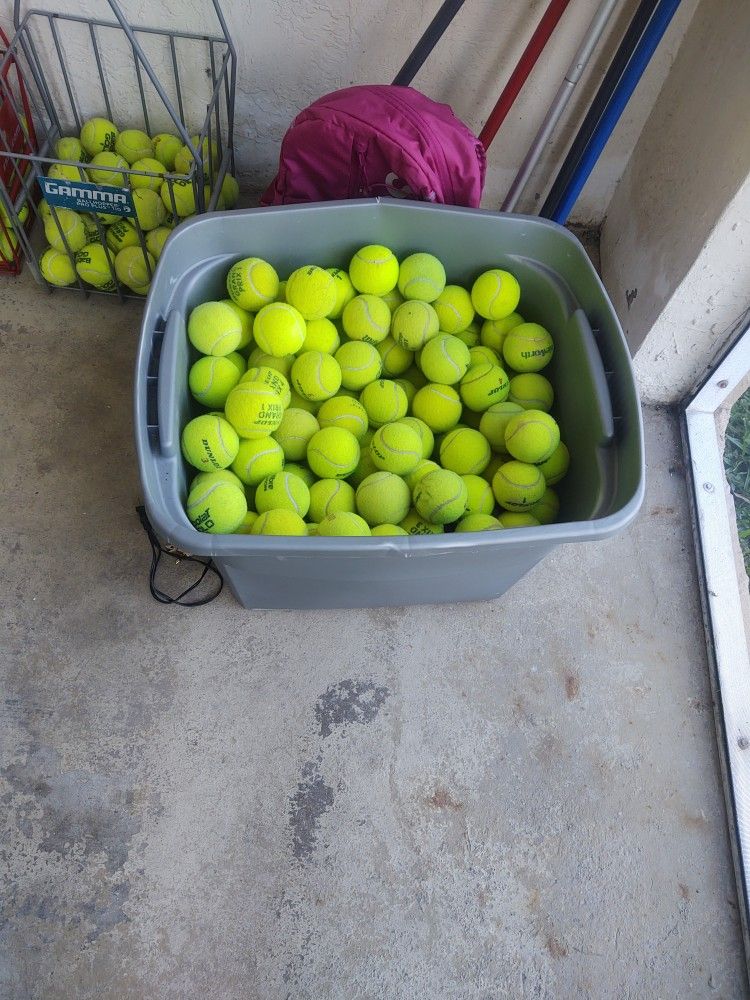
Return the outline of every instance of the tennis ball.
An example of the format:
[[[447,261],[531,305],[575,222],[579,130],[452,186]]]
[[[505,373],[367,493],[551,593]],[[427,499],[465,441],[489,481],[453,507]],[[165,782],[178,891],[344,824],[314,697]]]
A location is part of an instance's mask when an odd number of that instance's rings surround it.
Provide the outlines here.
[[[398,276],[398,286],[399,290],[406,300],[418,300],[429,303],[434,302],[445,289],[446,281],[445,269],[440,261],[433,255],[426,253],[415,253],[404,259],[401,263]]]
[[[56,180],[73,182],[82,181],[87,181],[88,177],[84,169],[59,163],[55,163],[47,170],[47,176]]]
[[[395,379],[394,380],[404,391],[407,397],[409,407],[411,407],[412,402],[417,390],[413,384],[406,379],[405,378]]]
[[[254,440],[240,440],[237,454],[231,466],[232,471],[238,476],[242,483],[248,486],[257,487],[265,478],[281,471],[284,466],[284,454],[280,445],[268,435]]]
[[[303,481],[309,488],[317,481],[317,477],[312,472],[307,465],[299,463],[284,462],[283,471],[295,475]]]
[[[239,185],[236,179],[233,175],[226,173],[222,182],[220,196],[220,202],[225,209],[232,209],[239,199],[240,192]]]
[[[366,411],[370,425],[376,428],[405,416],[408,409],[408,401],[404,390],[393,381],[380,379],[371,383],[365,387],[360,395],[360,400]]]
[[[381,245],[368,245],[357,251],[350,261],[349,270],[349,277],[355,289],[359,292],[381,297],[396,287],[399,275],[399,267],[397,259],[391,250]]]
[[[461,400],[458,393],[450,386],[438,383],[430,383],[417,391],[412,402],[412,413],[420,419],[434,432],[440,433],[449,430],[457,424],[461,416],[462,408]]]
[[[381,374],[382,364],[379,353],[373,345],[363,342],[351,341],[342,345],[336,352],[334,356],[341,369],[342,376],[341,383],[344,388],[356,391],[362,389],[371,382],[379,378]]]
[[[128,129],[119,133],[115,142],[115,152],[131,165],[137,161],[146,158],[154,158],[154,146],[148,135],[143,131],[135,129]]]
[[[167,171],[173,171],[175,164],[175,157],[180,150],[183,142],[177,137],[168,133],[159,133],[152,138],[155,159],[162,164]]]
[[[205,407],[212,409],[223,409],[227,396],[239,381],[240,375],[235,364],[225,357],[202,357],[192,365],[188,378],[189,388],[194,398]]]
[[[568,449],[564,443],[560,442],[555,450],[550,457],[538,465],[538,467],[545,479],[547,486],[552,486],[556,484],[565,476],[568,471],[570,463],[570,455]]]
[[[128,246],[118,252],[114,261],[115,272],[120,282],[132,289],[141,289],[150,283],[156,264],[151,254],[145,254],[140,246]]]
[[[160,198],[166,211],[183,218],[194,214],[196,210],[195,191],[191,180],[167,179],[162,184],[159,191]]]
[[[495,474],[499,468],[509,460],[507,453],[502,454],[493,454],[489,464],[480,477],[491,484]]]
[[[558,497],[554,490],[548,487],[539,501],[529,508],[528,513],[537,519],[540,524],[547,524],[555,521],[559,512],[560,502]]]
[[[82,219],[76,212],[65,208],[55,208],[55,214],[50,214],[44,225],[46,239],[53,248],[60,251],[70,251],[75,253],[83,248],[87,241],[86,232]]]
[[[336,301],[334,307],[329,314],[329,319],[338,319],[342,316],[343,310],[347,303],[356,296],[356,291],[347,272],[339,268],[332,267],[327,269],[328,273],[334,278],[336,294]]]
[[[315,351],[333,355],[340,345],[340,337],[337,328],[329,319],[324,318],[319,320],[312,320],[306,323],[306,333],[304,341],[300,350],[304,352]]]
[[[489,443],[492,450],[501,454],[508,454],[505,442],[505,430],[508,423],[513,417],[523,412],[522,406],[510,401],[503,402],[494,404],[482,413],[479,428],[481,433]]]
[[[194,348],[203,354],[218,357],[226,356],[236,350],[241,338],[241,326],[240,321],[234,312],[222,302],[204,302],[195,307],[190,313],[187,328],[188,337]]]
[[[251,535],[298,536],[307,536],[307,527],[302,518],[294,511],[287,509],[273,509],[260,514],[251,529]]]
[[[481,475],[465,474],[462,478],[467,488],[467,513],[472,514],[491,514],[495,506],[495,498],[490,485]]]
[[[314,473],[320,478],[329,478],[342,479],[348,477],[357,466],[360,456],[360,447],[356,437],[350,432],[340,427],[326,427],[317,432],[310,440],[307,451],[307,462]]]
[[[80,134],[80,143],[90,158],[101,152],[115,150],[119,132],[115,125],[107,119],[97,117],[86,121],[83,125]]]
[[[444,468],[462,475],[479,475],[487,466],[491,458],[491,453],[489,443],[479,431],[464,426],[450,431],[441,440],[439,453],[440,463]]]
[[[153,157],[146,157],[135,161],[132,165],[133,170],[141,171],[141,174],[130,174],[130,183],[132,188],[148,188],[154,191],[159,191],[163,182],[163,174],[167,171],[162,163],[157,159]]]
[[[478,323],[474,321],[464,330],[457,333],[455,335],[470,348],[477,346],[480,342],[480,329]]]
[[[440,333],[426,343],[421,352],[419,364],[424,374],[430,382],[452,385],[458,383],[464,376],[469,368],[470,360],[469,348],[456,337],[449,334]]]
[[[506,362],[517,372],[538,372],[548,364],[552,357],[554,350],[553,340],[548,331],[540,325],[535,323],[523,323],[513,328],[506,337],[503,344],[503,355]]]
[[[378,525],[372,528],[371,531],[372,536],[408,536],[408,533],[405,529],[394,524],[386,524],[388,523]]]
[[[437,314],[434,309],[429,303],[421,301],[410,301],[405,303],[398,307],[392,317],[391,336],[403,348],[410,351],[417,351],[424,347],[428,340],[437,335],[439,331],[439,322]]]
[[[382,362],[382,372],[384,376],[390,377],[400,375],[407,371],[414,359],[414,354],[397,344],[393,338],[389,336],[379,342],[376,346]]]
[[[236,486],[244,491],[244,485],[239,477],[229,469],[221,469],[197,473],[192,479],[188,488],[188,493],[200,485],[210,485],[216,482],[227,482]]]
[[[254,320],[254,316],[250,313],[240,307],[230,299],[222,299],[222,303],[228,306],[239,319],[241,326],[241,338],[237,349],[242,350],[248,346],[252,340]],[[146,242],[147,246],[151,252],[150,237],[156,233],[164,231],[169,232],[168,230],[155,230],[148,234],[146,238]],[[158,255],[154,255],[158,260]]]
[[[139,246],[139,237],[135,227],[124,219],[106,228],[106,243],[115,254],[126,247],[132,247]]]
[[[352,433],[360,441],[367,431],[369,426],[368,414],[359,399],[338,395],[323,402],[317,413],[317,417],[320,427],[341,427]]]
[[[258,347],[255,347],[248,356],[248,367],[265,367],[275,370],[284,376],[286,381],[289,377],[292,365],[295,359],[294,355],[285,355],[278,358],[266,353]]]
[[[469,367],[474,367],[480,364],[490,364],[501,367],[501,363],[498,355],[491,348],[479,345],[469,349],[470,360]]]
[[[472,287],[471,294],[472,303],[477,313],[485,319],[501,319],[508,316],[514,312],[520,300],[520,287],[516,278],[508,272],[500,269],[492,269],[483,273],[477,278]]]
[[[475,313],[469,292],[461,286],[455,285],[446,285],[444,289],[433,304],[438,315],[441,331],[450,334],[456,334],[467,329],[474,317]]]
[[[228,272],[226,284],[229,297],[242,308],[251,312],[255,312],[274,302],[278,291],[279,281],[276,271],[268,262],[256,257],[249,257],[235,263]]]
[[[426,475],[430,472],[441,468],[437,463],[428,459],[422,459],[410,473],[403,478],[412,494],[418,482]]]
[[[46,281],[57,287],[66,287],[76,282],[76,272],[68,254],[50,246],[41,256],[39,264],[42,274]]]
[[[291,392],[288,380],[281,372],[267,365],[252,365],[241,375],[240,383],[249,382],[260,383],[275,392],[279,398],[283,408],[287,408],[291,402]]]
[[[472,532],[501,529],[503,526],[500,521],[496,518],[487,513],[469,513],[460,520],[456,526],[456,532]]]
[[[421,516],[430,523],[445,524],[455,522],[465,515],[467,500],[467,487],[459,475],[449,470],[439,469],[424,476],[417,484],[414,490],[414,507]]]
[[[219,481],[208,485],[202,484],[192,489],[187,498],[186,512],[190,521],[197,530],[217,534],[226,534],[234,532],[243,521],[247,513],[247,503],[244,491],[231,483]]]
[[[345,332],[353,340],[363,341],[370,344],[376,345],[387,338],[391,322],[391,315],[387,305],[377,296],[369,294],[361,294],[353,298],[344,308],[342,316],[342,324]]]
[[[505,463],[499,467],[492,480],[492,488],[499,505],[508,510],[525,510],[540,500],[544,493],[546,486],[544,477],[537,467],[520,461],[513,460]]]
[[[128,163],[123,157],[116,153],[108,151],[95,154],[87,168],[88,177],[93,183],[123,187],[126,183],[126,176],[121,172],[128,169]]]
[[[74,137],[62,137],[55,142],[55,156],[62,160],[81,162],[88,162],[89,156],[83,148],[79,139]]]
[[[413,428],[419,435],[422,447],[422,458],[429,458],[434,448],[434,436],[432,431],[428,425],[421,419],[413,416],[405,416],[399,419],[399,422]]]
[[[443,533],[444,529],[442,524],[432,524],[425,519],[413,507],[398,525],[410,535],[417,536]]]
[[[342,374],[338,361],[332,356],[318,351],[310,351],[302,354],[294,361],[291,371],[292,384],[299,394],[312,401],[321,401],[335,396],[341,386]]]
[[[87,238],[86,242],[97,242],[103,244],[112,226],[106,227],[102,224],[95,213],[84,212],[80,216],[83,223]],[[124,221],[128,224],[127,220],[119,220]],[[135,232],[134,227],[130,227]],[[101,237],[104,233],[104,239]]]
[[[398,289],[398,287],[396,287],[389,292],[381,296],[381,297],[392,313],[395,311],[398,306],[402,304],[405,300]]]
[[[191,145],[182,145],[175,157],[174,166],[175,171],[181,174],[190,174],[195,158],[193,150],[199,150],[201,159],[204,178],[208,178],[217,172],[219,164],[219,150],[216,142],[203,138],[202,143],[198,134],[190,136]]]
[[[388,471],[379,471],[368,476],[358,486],[356,492],[356,510],[371,527],[384,523],[398,523],[406,516],[411,505],[411,494],[409,488],[402,478]]]
[[[115,291],[117,287],[110,268],[110,264],[105,251],[101,244],[95,243],[89,243],[82,247],[75,255],[75,265],[78,275],[87,283],[103,291]]]
[[[255,496],[255,506],[259,514],[270,510],[281,509],[287,509],[292,510],[300,516],[304,518],[310,507],[310,493],[306,484],[299,478],[285,471],[280,471],[266,477],[257,486]]]
[[[137,188],[131,192],[139,225],[146,232],[161,226],[165,222],[167,213],[161,199],[157,193],[147,188]]]
[[[539,526],[539,520],[528,511],[506,511],[499,516],[499,522],[503,528],[514,528]]]
[[[235,534],[245,534],[247,535],[252,533],[252,527],[257,520],[259,515],[254,511],[249,510],[240,524],[234,531]]]
[[[514,459],[531,464],[539,464],[550,458],[560,442],[560,432],[556,421],[548,414],[539,410],[528,410],[511,418],[506,427],[505,436],[506,449]]]
[[[225,405],[226,418],[241,437],[252,439],[262,438],[273,433],[280,424],[283,414],[283,404],[274,390],[259,382],[248,381],[239,383],[228,395]]]
[[[525,321],[517,312],[514,312],[501,319],[486,319],[482,325],[480,338],[482,345],[491,349],[501,355],[503,344],[508,332]]]
[[[460,384],[460,395],[465,405],[471,410],[482,413],[495,403],[502,402],[507,398],[509,391],[509,381],[506,372],[500,367],[490,364],[481,364],[469,369]]]
[[[282,302],[286,302],[286,280],[280,280],[279,283],[275,301]]]
[[[318,421],[314,415],[306,411],[290,407],[284,411],[281,422],[273,434],[274,440],[281,446],[286,460],[297,461],[302,460],[306,457],[308,444],[313,435],[321,428]]]
[[[314,320],[326,317],[337,305],[337,291],[335,279],[328,271],[314,265],[306,265],[292,272],[287,281],[286,294],[287,301],[298,310],[305,320]]]
[[[416,363],[410,367],[404,375],[404,378],[411,382],[417,390],[427,385],[428,381]]]
[[[239,446],[239,438],[233,427],[223,417],[216,415],[206,414],[192,419],[184,427],[181,439],[182,454],[187,461],[201,472],[228,468],[236,457]]]
[[[253,335],[257,345],[265,352],[277,357],[296,353],[302,347],[306,332],[305,321],[296,308],[286,303],[273,302],[262,307],[255,317],[253,328]]]
[[[339,479],[331,479],[327,478],[316,481],[310,488],[310,497],[309,518],[317,524],[330,514],[344,511],[354,513],[356,509],[355,502],[355,491],[349,483]]]
[[[244,376],[246,372],[246,360],[242,354],[238,351],[235,351],[225,356],[227,360],[234,364],[240,376]]]
[[[318,525],[318,535],[329,537],[334,536],[369,536],[371,532],[365,520],[355,513],[344,511],[328,514]]]
[[[372,458],[369,445],[371,440],[369,433],[360,441],[360,458],[355,468],[348,478],[352,486],[356,488],[368,476],[375,472],[379,471]]]
[[[537,373],[525,373],[513,377],[510,381],[510,388],[508,399],[526,409],[535,409],[547,412],[551,409],[554,401],[554,390],[548,379]]]
[[[373,462],[379,469],[401,475],[406,475],[412,471],[422,459],[422,442],[416,430],[405,424],[399,422],[387,423],[374,432],[370,447]]]

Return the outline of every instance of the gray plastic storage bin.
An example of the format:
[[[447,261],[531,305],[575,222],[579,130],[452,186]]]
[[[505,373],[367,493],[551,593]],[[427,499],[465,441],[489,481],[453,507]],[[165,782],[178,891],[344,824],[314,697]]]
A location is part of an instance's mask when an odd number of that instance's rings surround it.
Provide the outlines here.
[[[559,543],[603,539],[624,528],[636,515],[644,494],[643,429],[629,355],[616,314],[582,245],[566,229],[543,219],[404,201],[372,199],[209,214],[182,225],[170,239],[158,265],[146,305],[136,369],[135,432],[145,506],[159,537],[186,552],[212,556],[241,605],[254,608],[362,607],[479,600],[501,595]],[[559,523],[539,527],[413,537],[311,538],[205,534],[193,529],[184,511],[187,481],[195,472],[186,468],[180,453],[181,426],[200,410],[188,392],[187,373],[196,356],[186,337],[186,315],[201,301],[226,297],[225,276],[233,261],[250,255],[268,259],[283,277],[303,263],[345,266],[354,252],[367,243],[385,243],[400,257],[422,249],[440,256],[450,281],[470,286],[477,273],[497,265],[512,271],[521,283],[520,311],[527,320],[540,322],[551,330],[557,347],[548,372],[558,394],[554,410],[572,455],[570,472],[557,488],[562,502]]]

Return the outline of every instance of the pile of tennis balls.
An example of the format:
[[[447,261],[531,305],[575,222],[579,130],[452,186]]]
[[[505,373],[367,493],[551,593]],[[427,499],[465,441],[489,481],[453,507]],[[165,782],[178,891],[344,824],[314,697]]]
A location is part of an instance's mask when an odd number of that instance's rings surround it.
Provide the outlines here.
[[[40,269],[46,281],[59,288],[75,284],[78,278],[102,291],[116,291],[117,285],[110,264],[111,259],[117,280],[135,293],[146,295],[154,269],[172,228],[196,212],[195,193],[192,179],[188,178],[194,158],[191,148],[171,133],[159,133],[151,137],[140,129],[119,130],[110,120],[94,117],[84,123],[79,137],[61,137],[55,145],[55,155],[62,160],[85,164],[81,167],[58,162],[49,167],[48,176],[61,180],[77,181],[85,180],[100,184],[131,187],[137,221],[142,233],[126,217],[105,213],[80,213],[64,208],[56,208],[54,216],[46,202],[41,203],[40,210],[48,246],[40,256]],[[194,148],[202,151],[206,205],[211,197],[211,167],[217,171],[221,157],[216,143],[195,135],[190,137]],[[225,174],[217,204],[217,210],[233,208],[239,196],[238,183],[232,175]],[[143,172],[139,174],[121,173],[129,169]],[[109,254],[103,248],[102,229]]]
[[[446,282],[445,268],[435,255],[417,251],[401,261],[385,246],[367,245],[354,254],[347,270],[306,265],[281,282],[272,264],[253,256],[233,264],[225,280],[229,298],[197,304],[188,315],[187,337],[200,356],[189,370],[189,390],[206,412],[187,422],[181,438],[183,457],[198,472],[190,479],[185,513],[198,531],[263,535],[376,536],[500,530],[551,523],[560,509],[554,487],[568,471],[569,455],[551,411],[555,390],[542,372],[553,356],[554,340],[547,329],[518,315],[521,290],[515,275],[496,267],[479,274],[470,289]]]

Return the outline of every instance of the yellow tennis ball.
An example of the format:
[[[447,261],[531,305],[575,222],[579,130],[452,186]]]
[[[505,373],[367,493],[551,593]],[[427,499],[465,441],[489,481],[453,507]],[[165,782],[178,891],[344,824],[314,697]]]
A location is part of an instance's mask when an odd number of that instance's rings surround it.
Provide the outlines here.
[[[280,424],[273,434],[274,440],[281,446],[286,460],[295,461],[305,460],[308,444],[312,436],[321,428],[315,415],[304,410],[290,407],[285,410]]]
[[[312,320],[306,323],[306,332],[304,341],[301,348],[302,352],[315,351],[333,355],[339,347],[341,342],[339,333],[335,325],[327,317],[319,320]]]
[[[404,259],[401,263],[398,276],[398,286],[399,290],[406,300],[418,300],[430,303],[435,301],[445,289],[446,281],[445,269],[437,257],[427,253],[415,253]]]
[[[230,299],[222,299],[222,303],[226,305],[232,310],[239,320],[241,325],[241,339],[236,350],[243,350],[251,343],[253,335],[254,315],[240,307]],[[146,244],[150,251],[158,260],[158,255],[152,252],[150,238],[155,233],[164,232],[165,230],[160,229],[151,232],[146,236]],[[159,240],[155,239],[155,244],[159,245]],[[166,230],[167,234],[170,232]]]
[[[227,360],[233,363],[241,376],[243,376],[246,372],[246,360],[242,354],[237,350],[225,356]]]
[[[413,383],[404,378],[393,379],[404,391],[407,397],[409,407],[411,407],[413,399],[417,390]]]
[[[167,213],[160,197],[156,192],[146,188],[138,188],[132,191],[132,196],[138,222],[142,229],[146,232],[158,228],[165,222]]]
[[[163,182],[163,175],[167,170],[160,161],[154,157],[145,157],[135,161],[132,165],[133,170],[141,171],[141,174],[130,174],[130,183],[132,188],[148,188],[154,191],[159,191]]]
[[[298,463],[284,462],[283,470],[295,475],[303,481],[310,488],[318,479],[306,464]]]
[[[430,472],[441,468],[437,463],[428,459],[422,459],[410,473],[403,478],[412,494],[418,482],[426,475]]]
[[[414,506],[420,516],[430,523],[443,524],[453,523],[465,515],[468,494],[466,485],[460,475],[445,469],[439,469],[424,476],[416,485],[414,491]]]
[[[352,339],[375,345],[386,339],[390,330],[391,318],[390,310],[380,297],[370,294],[360,294],[355,297],[345,306],[342,316],[342,324],[345,332]]]
[[[329,314],[329,319],[339,319],[343,312],[344,307],[355,297],[356,291],[347,272],[342,269],[333,267],[326,269],[330,275],[334,278],[335,283],[336,299],[334,307]]]
[[[273,433],[280,424],[283,414],[283,405],[278,395],[274,390],[259,382],[248,381],[239,383],[228,395],[225,405],[225,414],[227,419],[241,437],[252,439],[262,438]]]
[[[440,333],[425,344],[419,358],[419,367],[430,382],[452,385],[460,382],[469,368],[470,360],[469,348],[458,338],[449,334]]]
[[[349,277],[355,289],[360,292],[382,297],[396,287],[399,275],[399,267],[397,259],[391,250],[384,246],[375,244],[363,247],[352,257],[349,267]]]
[[[86,171],[82,168],[67,165],[59,163],[55,163],[48,169],[47,176],[56,180],[73,182],[82,181],[87,181],[88,177]]]
[[[441,331],[450,334],[457,334],[467,329],[473,320],[475,313],[469,292],[463,287],[456,285],[446,285],[444,289],[433,304],[438,315]]]
[[[305,338],[306,330],[305,321],[296,308],[286,303],[273,302],[260,309],[255,318],[253,329],[253,335],[257,345],[264,351],[276,357],[282,357],[295,353],[301,348]]]
[[[308,512],[310,504],[310,492],[303,480],[285,471],[281,471],[268,476],[260,482],[256,489],[255,496],[255,507],[259,514],[270,510],[281,509],[291,509],[303,519]]]
[[[470,360],[469,367],[475,367],[476,365],[488,363],[500,367],[502,367],[499,357],[495,351],[488,347],[479,345],[469,349]]]
[[[523,323],[513,328],[506,337],[503,343],[503,356],[508,365],[518,373],[537,372],[544,368],[550,361],[554,352],[554,346],[552,338],[548,331],[538,323]]]
[[[495,474],[502,465],[509,461],[509,457],[507,453],[501,454],[493,454],[489,464],[480,477],[484,479],[491,484]]]
[[[558,515],[560,507],[560,501],[555,491],[548,487],[545,491],[541,499],[530,508],[528,512],[530,514],[538,520],[540,524],[546,524],[554,522]]]
[[[422,349],[429,339],[437,335],[439,331],[439,322],[437,314],[434,309],[429,303],[421,301],[408,301],[398,307],[392,317],[391,335],[400,346],[409,351],[416,351]]]
[[[466,427],[451,429],[441,440],[439,453],[440,463],[444,468],[462,475],[479,475],[487,466],[491,458],[491,452],[489,444],[479,431]]]
[[[260,514],[251,529],[251,535],[296,536],[307,536],[307,527],[303,519],[294,511],[287,509],[273,509]]]
[[[271,436],[267,436],[251,440],[240,440],[237,454],[231,466],[232,470],[245,486],[257,487],[265,478],[281,471],[284,466],[284,454],[280,445]]]
[[[139,246],[139,238],[138,233],[134,227],[126,219],[122,219],[107,228],[106,235],[106,243],[115,254],[126,247],[130,247]]]
[[[115,150],[117,140],[119,133],[115,125],[105,118],[97,117],[84,122],[80,134],[80,143],[90,158],[101,152]]]
[[[294,388],[299,394],[312,401],[321,401],[335,396],[341,386],[342,374],[339,363],[333,356],[317,351],[310,351],[299,355],[292,365],[291,375]]]
[[[487,513],[469,513],[460,520],[456,526],[456,532],[471,532],[491,530],[496,530],[503,527],[500,521],[496,518]]]
[[[395,311],[398,306],[402,304],[405,300],[396,286],[395,288],[381,296],[381,297],[392,313]]]
[[[39,264],[42,274],[46,281],[57,287],[66,287],[76,282],[76,272],[70,258],[66,252],[50,247],[41,255]]]
[[[434,433],[440,433],[451,429],[458,423],[462,412],[461,398],[454,388],[448,385],[437,383],[430,383],[418,390],[412,402],[412,413],[426,424]]]
[[[348,482],[337,479],[325,479],[317,480],[310,488],[310,497],[309,518],[317,524],[330,514],[344,511],[352,513],[356,512],[355,501],[355,492],[353,488]]]
[[[428,384],[428,381],[416,363],[408,369],[404,375],[404,378],[411,382],[417,390]]]
[[[328,515],[318,524],[318,533],[322,536],[368,536],[372,533],[365,520],[355,513],[344,511],[339,511]]]
[[[376,468],[403,476],[411,472],[422,459],[422,442],[416,430],[400,421],[386,424],[375,431],[369,448]]]
[[[505,443],[505,430],[509,421],[515,416],[523,412],[522,406],[508,400],[494,404],[481,414],[479,430],[488,442],[492,450],[501,454],[507,454],[507,449]]]
[[[239,446],[239,438],[235,430],[222,416],[207,414],[192,419],[184,427],[181,439],[182,454],[187,461],[201,472],[228,468],[235,459]]]
[[[192,180],[168,179],[163,182],[159,190],[159,196],[166,211],[181,218],[193,215],[196,211],[195,191]]]
[[[408,532],[403,528],[394,524],[386,524],[388,523],[378,525],[372,528],[371,531],[372,536],[408,536]]]
[[[480,338],[482,345],[491,349],[499,355],[502,353],[502,347],[507,334],[515,327],[525,322],[522,316],[515,311],[509,315],[499,319],[488,319],[482,324]]]
[[[465,330],[461,331],[455,335],[470,348],[477,346],[480,342],[480,328],[477,322],[473,321]]]
[[[88,162],[89,158],[88,154],[84,149],[79,139],[74,137],[62,137],[55,142],[55,156],[62,160],[81,162]]]
[[[173,171],[175,164],[175,158],[182,146],[182,141],[177,137],[169,133],[159,133],[152,137],[152,143],[154,150],[153,155],[157,161],[161,163],[167,171]]]
[[[182,174],[189,174],[195,159],[193,149],[200,150],[203,174],[206,179],[218,171],[220,158],[218,146],[212,139],[211,143],[206,137],[201,143],[199,134],[190,136],[192,147],[184,144],[175,156],[174,167],[176,172]]]
[[[115,272],[120,282],[132,289],[141,289],[150,283],[156,264],[151,254],[145,254],[140,246],[128,246],[118,252],[114,261]]]
[[[444,533],[444,528],[442,524],[432,524],[425,519],[412,507],[404,519],[400,523],[400,527],[407,532],[408,535],[417,536]]]
[[[202,357],[192,365],[188,378],[189,388],[194,398],[205,407],[212,409],[222,409],[229,393],[239,381],[240,373],[235,365],[225,357]]]
[[[406,516],[411,505],[411,494],[409,488],[401,477],[389,471],[378,471],[365,478],[358,486],[356,492],[356,510],[371,527],[385,523],[398,523]]]
[[[363,342],[351,341],[344,344],[336,351],[334,356],[340,367],[342,375],[341,383],[344,388],[355,391],[360,390],[373,381],[379,378],[382,370],[382,363],[379,353],[373,345]]]
[[[502,319],[514,312],[520,300],[520,287],[516,278],[509,272],[499,269],[492,269],[483,273],[477,278],[472,287],[471,294],[472,303],[477,313],[485,319]]]
[[[511,378],[508,399],[525,409],[535,409],[547,412],[551,409],[554,401],[554,390],[549,380],[539,373],[524,373]]]
[[[367,432],[369,425],[369,420],[365,408],[359,400],[339,395],[324,401],[317,412],[317,419],[321,428],[328,427],[341,427],[352,433],[360,441]]]
[[[531,464],[539,464],[550,458],[560,442],[560,432],[556,421],[548,414],[539,410],[528,410],[511,418],[506,427],[505,434],[506,449],[513,458]]]
[[[105,185],[126,186],[126,175],[121,172],[128,169],[128,162],[120,155],[111,151],[104,151],[95,155],[91,160],[87,170],[88,177],[93,183]]]
[[[460,384],[460,395],[464,403],[469,409],[479,413],[484,411],[495,403],[502,402],[507,398],[509,391],[509,380],[505,370],[493,364],[481,364],[469,369]]]
[[[539,520],[528,511],[506,511],[499,516],[500,525],[504,528],[512,528],[533,527],[541,525]]]
[[[360,443],[360,458],[352,473],[347,477],[352,486],[356,488],[367,476],[379,470],[373,461],[369,446],[372,437],[369,432],[363,438]]]
[[[65,208],[56,208],[54,214],[50,214],[45,223],[45,235],[48,242],[54,249],[62,251],[70,250],[75,253],[83,248],[87,241],[86,232],[82,219],[76,212]]]
[[[463,474],[462,478],[467,488],[467,514],[491,514],[495,507],[495,498],[490,485],[483,476],[472,474]]]
[[[256,346],[250,353],[248,357],[248,366],[266,367],[276,370],[286,378],[287,380],[290,374],[292,365],[295,359],[294,355],[286,355],[277,358],[272,355],[265,352]]]
[[[377,344],[376,347],[381,358],[383,376],[391,377],[400,375],[407,371],[413,362],[414,354],[399,345],[392,337],[388,336]]]
[[[305,320],[313,320],[327,317],[336,307],[338,295],[335,278],[327,271],[314,265],[306,265],[292,272],[288,279],[285,292],[287,301],[299,311]]]
[[[233,534],[251,534],[253,525],[257,520],[259,515],[254,511],[249,510],[240,524],[235,530]]]
[[[492,480],[492,488],[498,502],[503,508],[513,511],[524,511],[541,499],[546,488],[544,476],[536,466],[514,460],[504,463],[499,467]]]
[[[119,133],[115,142],[115,152],[131,165],[141,159],[154,157],[154,147],[152,141],[146,133],[137,129],[128,129]]]
[[[552,486],[556,484],[565,476],[568,471],[570,463],[570,455],[567,446],[561,441],[550,457],[538,465],[538,467],[545,479],[547,486]]]
[[[239,185],[236,179],[233,175],[226,173],[222,182],[220,200],[226,209],[232,209],[238,200],[240,193]]]
[[[408,401],[404,390],[393,381],[381,379],[373,382],[365,387],[360,395],[360,400],[366,412],[370,425],[376,428],[405,416],[408,409]]]
[[[202,484],[192,489],[188,496],[186,510],[189,519],[197,530],[215,534],[231,534],[240,526],[248,512],[245,491],[228,482],[219,481],[208,485]]]
[[[278,291],[279,283],[277,272],[268,262],[256,257],[249,257],[235,263],[228,272],[226,284],[229,296],[240,307],[251,312],[255,312],[274,302]]]
[[[399,418],[399,422],[405,424],[415,430],[420,438],[422,449],[422,458],[429,458],[433,451],[435,442],[433,433],[429,426],[420,418],[413,416],[406,416]]]
[[[234,472],[229,469],[221,469],[197,473],[192,479],[188,489],[188,493],[200,485],[210,485],[216,482],[228,482],[243,490],[245,489],[241,479]]]
[[[360,448],[357,438],[350,432],[340,427],[326,427],[317,432],[310,440],[307,451],[307,463],[318,478],[341,479],[348,477],[357,466],[360,456]]]
[[[115,291],[117,287],[105,249],[98,243],[89,243],[82,247],[75,255],[75,265],[78,275],[87,283],[103,291]]]
[[[267,365],[256,365],[252,364],[241,376],[240,382],[247,382],[260,383],[269,388],[278,396],[283,408],[287,408],[291,402],[291,392],[289,382],[283,373]]]
[[[187,330],[189,341],[200,353],[217,357],[226,356],[237,349],[241,336],[241,324],[234,312],[222,302],[204,302],[194,308],[189,315]]]

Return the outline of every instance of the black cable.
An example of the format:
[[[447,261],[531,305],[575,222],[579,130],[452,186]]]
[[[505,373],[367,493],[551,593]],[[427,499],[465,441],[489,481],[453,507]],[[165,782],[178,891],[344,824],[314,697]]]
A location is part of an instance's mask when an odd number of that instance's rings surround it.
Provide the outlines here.
[[[172,555],[163,548],[154,531],[143,506],[137,506],[136,511],[150,542],[152,553],[149,575],[149,587],[154,600],[164,604],[178,604],[184,607],[197,607],[205,605],[214,600],[221,592],[223,588],[223,577],[210,558],[205,559],[200,557],[184,554],[172,557],[182,562],[192,562],[202,567],[202,571],[197,580],[175,597],[170,596],[156,586],[156,575],[162,555]],[[185,600],[203,581],[208,573],[213,573],[218,579],[218,587],[206,597],[190,601]]]
[[[608,68],[581,126],[577,133],[539,213],[541,217],[552,218],[557,214],[566,191],[594,132],[605,113],[613,94],[617,88],[630,60],[658,5],[659,0],[642,0],[639,5]]]
[[[392,85],[408,86],[466,0],[445,0],[430,24],[394,79]]]

